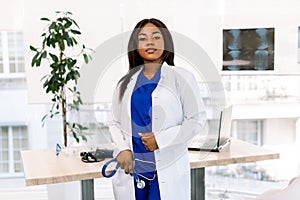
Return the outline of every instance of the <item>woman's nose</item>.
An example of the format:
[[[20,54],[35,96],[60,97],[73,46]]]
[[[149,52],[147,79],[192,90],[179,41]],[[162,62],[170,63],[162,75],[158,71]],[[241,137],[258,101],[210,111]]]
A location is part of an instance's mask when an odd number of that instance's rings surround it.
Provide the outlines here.
[[[147,46],[153,46],[154,44],[152,41],[150,42],[149,43],[148,41]]]
[[[147,46],[154,45],[153,40],[153,38],[152,37],[148,37],[147,40]]]

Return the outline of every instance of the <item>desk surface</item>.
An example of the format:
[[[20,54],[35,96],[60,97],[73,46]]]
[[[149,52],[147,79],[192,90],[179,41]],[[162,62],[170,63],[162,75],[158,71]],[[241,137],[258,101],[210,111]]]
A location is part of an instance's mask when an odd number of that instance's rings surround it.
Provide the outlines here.
[[[191,168],[199,168],[213,166],[217,166],[230,164],[241,163],[253,162],[271,159],[279,159],[279,153],[248,143],[240,140],[232,139],[230,146],[229,146],[221,152],[203,152],[191,151],[189,152],[190,156],[190,162]]]
[[[63,152],[58,156],[55,155],[55,149],[48,149],[46,150],[30,150],[21,152],[25,177],[25,181],[27,186],[33,185],[48,184],[90,179],[103,177],[100,173],[102,166],[106,161],[94,163],[85,163],[81,161],[79,153],[80,151],[73,155]],[[224,165],[236,163],[252,162],[279,158],[279,154],[275,152],[238,140],[232,140],[231,145],[226,149],[219,153],[190,151],[190,158],[191,168],[199,168],[213,166]]]

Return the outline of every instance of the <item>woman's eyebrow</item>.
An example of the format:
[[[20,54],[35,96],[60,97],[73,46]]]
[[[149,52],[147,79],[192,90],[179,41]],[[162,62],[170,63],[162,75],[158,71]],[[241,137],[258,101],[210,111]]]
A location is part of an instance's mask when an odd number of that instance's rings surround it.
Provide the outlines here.
[[[161,32],[157,31],[153,32],[152,31],[152,35],[157,34],[161,34]],[[144,33],[139,33],[139,35],[146,36],[146,34]]]
[[[154,32],[152,32],[153,35],[157,33],[160,34],[162,33],[158,31]]]

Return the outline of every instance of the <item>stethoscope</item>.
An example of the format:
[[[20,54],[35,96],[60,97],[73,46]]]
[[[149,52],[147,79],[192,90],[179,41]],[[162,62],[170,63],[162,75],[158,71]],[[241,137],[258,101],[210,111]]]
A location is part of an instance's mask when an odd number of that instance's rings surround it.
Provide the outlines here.
[[[117,162],[117,160],[118,159],[114,158],[110,160],[103,165],[102,170],[102,175],[107,178],[109,178],[113,176],[116,172],[118,170],[119,166],[118,164],[116,165],[114,170],[109,174],[106,174],[106,169],[110,163],[115,162]],[[143,180],[139,179],[139,178],[138,174],[134,171],[133,172],[133,176],[136,182],[138,190],[139,189],[143,189],[145,186],[145,182]],[[141,175],[139,175],[149,180],[154,180],[155,178],[155,174],[154,177],[151,179],[149,179]]]

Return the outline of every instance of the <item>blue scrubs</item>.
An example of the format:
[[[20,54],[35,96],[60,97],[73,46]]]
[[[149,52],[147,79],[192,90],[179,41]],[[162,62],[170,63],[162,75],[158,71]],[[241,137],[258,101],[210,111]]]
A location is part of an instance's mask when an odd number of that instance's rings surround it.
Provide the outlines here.
[[[135,194],[136,200],[160,200],[159,186],[156,171],[154,153],[147,150],[142,143],[141,139],[138,133],[152,132],[152,93],[156,87],[160,79],[161,70],[159,69],[155,74],[153,78],[148,80],[141,71],[138,76],[137,81],[133,92],[131,98],[131,113],[132,133],[133,155],[135,160],[134,171],[138,174],[140,179],[144,180],[146,184],[145,188],[141,189],[137,188],[136,183],[135,184]]]

